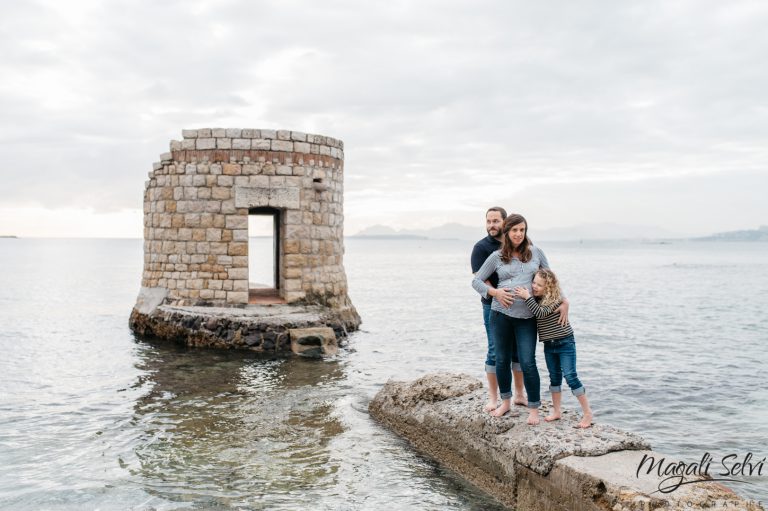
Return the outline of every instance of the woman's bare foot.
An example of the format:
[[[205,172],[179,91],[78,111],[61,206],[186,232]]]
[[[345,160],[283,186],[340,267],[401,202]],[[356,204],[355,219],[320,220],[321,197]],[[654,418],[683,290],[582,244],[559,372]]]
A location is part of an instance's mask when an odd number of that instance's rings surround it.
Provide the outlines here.
[[[530,425],[538,425],[540,421],[539,418],[538,409],[532,408],[534,409],[530,409],[529,414],[527,420],[527,424]]]
[[[495,399],[489,399],[488,403],[484,406],[484,411],[489,412],[493,411],[494,410],[498,407],[498,401]]]
[[[510,409],[510,402],[507,398],[507,400],[503,400],[501,405],[497,408],[494,410],[489,413],[495,417],[499,417],[507,413]]]
[[[558,409],[558,411],[554,411],[550,414],[545,417],[544,419],[546,422],[550,422],[555,421],[561,419],[561,413]]]
[[[518,396],[514,398],[513,403],[515,405],[523,405],[523,406],[527,405],[527,398],[524,396]]]
[[[593,423],[592,420],[593,419],[591,411],[584,414],[581,420],[577,425],[576,427],[579,428],[587,428],[591,427]]]

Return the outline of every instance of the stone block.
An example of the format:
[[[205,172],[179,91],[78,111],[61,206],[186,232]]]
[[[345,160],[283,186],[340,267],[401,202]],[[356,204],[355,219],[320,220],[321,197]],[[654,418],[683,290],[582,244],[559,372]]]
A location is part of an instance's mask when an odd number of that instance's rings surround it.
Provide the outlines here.
[[[285,292],[283,296],[287,303],[292,303],[306,298],[306,293],[302,291],[294,291],[290,292]]]
[[[251,139],[240,138],[232,139],[232,148],[238,150],[251,150]]]
[[[230,268],[227,272],[228,278],[232,280],[239,280],[237,279],[248,280],[249,276],[248,268]]]
[[[225,225],[227,229],[248,229],[248,215],[237,215],[235,216],[227,216]]]
[[[338,343],[333,329],[329,327],[318,327],[314,328],[290,329],[289,334],[291,342],[291,350],[297,355],[314,358],[318,358],[324,355],[335,355],[338,350]]]
[[[206,231],[206,241],[210,241],[215,242],[221,241],[222,235],[222,230],[215,228],[207,228]]]
[[[217,186],[212,189],[212,198],[218,200],[225,200],[231,198],[231,188],[227,187],[221,187]]]
[[[228,249],[227,254],[233,256],[248,256],[248,243],[244,242],[230,242]]]
[[[204,202],[204,212],[210,214],[218,213],[221,211],[222,203],[216,200],[209,200]]]
[[[222,201],[221,206],[221,212],[226,215],[235,214],[237,211],[234,199],[229,199],[231,200]]]
[[[286,254],[284,259],[286,268],[303,268],[305,265],[306,267],[307,259],[305,255],[295,254]]]
[[[296,131],[292,131],[290,135],[290,139],[294,141],[305,142],[306,142],[307,138],[307,136],[305,133]]]
[[[271,149],[271,140],[265,139],[253,139],[251,142],[251,146],[253,150],[263,150],[267,151]]]
[[[196,149],[199,150],[216,149],[216,138],[198,138],[196,141]]]
[[[221,176],[217,176],[217,185],[220,187],[229,187],[233,186],[234,182],[234,177],[230,175],[219,175]]]
[[[304,153],[309,154],[310,152],[310,145],[309,143],[301,142],[294,142],[294,151],[298,153]]]
[[[211,130],[211,136],[215,138],[221,138],[226,137],[226,130],[221,128],[215,128]]]
[[[277,208],[298,209],[300,206],[300,196],[299,189],[295,187],[276,188],[254,187],[239,187],[235,188],[235,206],[238,208],[248,208],[265,206],[269,206]]]
[[[236,128],[229,128],[231,129],[226,129],[226,137],[234,139],[237,138],[241,138],[243,130]],[[250,137],[243,137],[246,138],[252,138]]]
[[[287,268],[282,274],[285,279],[292,279],[301,278],[302,276],[302,269],[300,268]]]
[[[234,176],[242,174],[242,169],[240,164],[235,164],[229,163],[227,164],[223,164],[222,169],[224,175]]]
[[[252,175],[254,176],[249,176],[248,181],[248,187],[269,187],[269,176],[259,175]]]
[[[262,128],[261,133],[261,138],[270,139],[276,139],[277,137],[277,132],[274,130],[263,130]]]
[[[241,170],[242,175],[248,176],[253,175],[259,174],[261,169],[261,166],[257,164],[246,164],[242,166],[242,172]]]
[[[195,140],[194,138],[188,138],[190,139],[184,138],[186,139],[182,140],[181,145],[182,150],[194,150],[196,149],[196,145]]]
[[[294,291],[301,290],[302,288],[302,284],[301,280],[297,279],[286,279],[283,288],[287,291]]]
[[[214,255],[226,255],[228,251],[229,243],[227,242],[210,242],[210,253]]]
[[[243,129],[241,134],[241,138],[248,138],[252,139],[256,138],[260,138],[260,132],[259,130],[251,129]]]
[[[182,131],[182,137],[185,139],[194,139],[198,137],[198,131],[196,130],[184,129]]]
[[[278,151],[289,152],[293,151],[293,143],[289,141],[283,140],[272,140],[271,145],[271,151]]]
[[[216,139],[217,143],[217,148],[220,149],[231,149],[232,147],[232,140],[229,138],[218,138]]]
[[[248,304],[248,291],[228,291],[226,301],[231,304]]]

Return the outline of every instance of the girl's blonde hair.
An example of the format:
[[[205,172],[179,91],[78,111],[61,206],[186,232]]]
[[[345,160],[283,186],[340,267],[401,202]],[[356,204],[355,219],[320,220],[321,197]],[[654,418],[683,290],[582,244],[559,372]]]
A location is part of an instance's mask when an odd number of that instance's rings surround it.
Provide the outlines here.
[[[562,295],[558,279],[554,272],[549,269],[539,269],[536,274],[538,276],[544,281],[544,292],[541,298],[541,305],[547,307],[562,302]]]

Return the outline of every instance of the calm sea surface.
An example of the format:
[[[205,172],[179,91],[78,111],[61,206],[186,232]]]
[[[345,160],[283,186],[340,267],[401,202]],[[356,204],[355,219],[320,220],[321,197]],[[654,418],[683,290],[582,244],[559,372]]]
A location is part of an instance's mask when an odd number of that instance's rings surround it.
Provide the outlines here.
[[[479,299],[470,286],[469,254],[472,242],[347,239],[345,262],[352,300],[365,322],[337,358],[325,361],[259,357],[251,354],[196,350],[135,338],[126,324],[141,282],[142,240],[72,240],[0,239],[0,509],[496,509],[496,504],[453,474],[409,449],[407,443],[375,423],[367,413],[367,403],[389,378],[410,379],[431,371],[463,371],[483,379],[484,337]],[[571,300],[571,318],[577,337],[580,377],[587,387],[597,420],[645,435],[655,449],[693,463],[708,451],[717,459],[728,454],[768,456],[768,395],[765,390],[768,342],[768,243],[592,243],[541,243]],[[768,466],[760,476],[733,487],[743,496],[768,501]],[[566,392],[565,406],[575,410],[578,403]],[[547,373],[539,347],[540,371]]]

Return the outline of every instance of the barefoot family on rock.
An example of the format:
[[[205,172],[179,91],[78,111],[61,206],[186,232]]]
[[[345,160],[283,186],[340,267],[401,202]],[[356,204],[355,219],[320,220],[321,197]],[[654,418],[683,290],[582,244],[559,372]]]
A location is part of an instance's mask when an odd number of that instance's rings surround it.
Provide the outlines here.
[[[558,420],[561,416],[562,379],[566,380],[570,389],[581,405],[583,416],[577,427],[586,428],[592,426],[592,414],[584,387],[577,376],[574,332],[568,320],[569,303],[560,289],[559,282],[542,250],[532,243],[527,233],[528,225],[524,217],[518,214],[507,215],[503,208],[493,207],[486,212],[486,229],[488,236],[477,242],[472,251],[471,264],[474,275],[472,286],[482,297],[484,321],[488,346],[485,367],[489,390],[489,400],[485,409],[497,418],[507,413],[513,404],[527,406],[529,411],[527,423],[533,425],[539,424],[540,390],[540,379],[535,357],[538,338],[544,345],[544,354],[549,376],[553,407],[552,412],[544,421]]]

